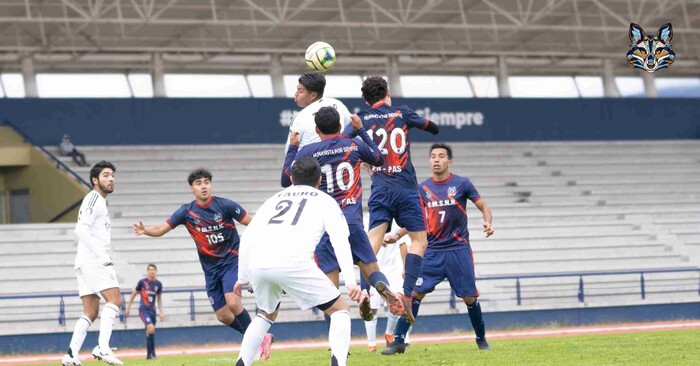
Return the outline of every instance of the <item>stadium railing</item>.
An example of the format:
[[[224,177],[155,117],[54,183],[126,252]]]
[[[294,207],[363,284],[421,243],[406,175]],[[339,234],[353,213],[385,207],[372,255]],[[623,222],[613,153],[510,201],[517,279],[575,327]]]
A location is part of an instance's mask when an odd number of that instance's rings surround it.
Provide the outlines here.
[[[91,190],[92,186],[84,179],[59,159],[53,154],[40,145],[36,144],[34,140],[25,133],[18,127],[7,120],[4,120],[2,125],[8,126],[23,138],[25,142],[40,150],[50,159],[55,163],[57,169],[61,169],[65,171],[80,183],[84,185]],[[55,222],[63,216],[81,204],[82,198],[52,218],[49,222]]]
[[[598,276],[639,275],[639,295],[643,301],[649,293],[645,287],[645,275],[651,274],[689,272],[697,272],[700,274],[700,268],[674,268],[672,269],[653,269],[597,272],[569,272],[541,274],[532,274],[477,277],[477,281],[510,280],[515,280],[515,294],[517,305],[520,306],[522,301],[521,284],[521,279],[550,278],[573,277],[578,277],[578,289],[577,298],[582,304],[585,300],[585,277]],[[58,321],[58,326],[65,326],[66,319],[64,298],[69,297],[77,297],[78,293],[59,293],[55,294],[38,294],[10,295],[0,296],[0,301],[5,300],[46,298],[59,298]],[[195,301],[195,292],[205,292],[206,290],[200,287],[195,288],[185,288],[165,290],[162,293],[189,293],[189,313],[191,322],[196,320]],[[127,291],[122,291],[122,310],[119,316],[120,322],[123,324],[126,320],[124,315],[126,302],[123,296],[130,296],[131,290]],[[457,303],[453,292],[449,300],[449,306],[454,309]],[[678,290],[678,292],[696,292],[700,296],[700,275],[697,290]]]

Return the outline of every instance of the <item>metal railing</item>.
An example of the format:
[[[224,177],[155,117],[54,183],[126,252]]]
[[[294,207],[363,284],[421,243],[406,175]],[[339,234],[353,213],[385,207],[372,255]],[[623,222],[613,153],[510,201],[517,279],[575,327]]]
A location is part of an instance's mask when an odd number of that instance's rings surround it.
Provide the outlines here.
[[[511,280],[515,280],[515,296],[517,305],[520,306],[523,298],[521,288],[521,279],[547,278],[578,277],[578,285],[577,300],[581,303],[585,301],[585,285],[584,278],[592,276],[635,275],[639,275],[639,294],[641,299],[645,300],[647,296],[647,291],[645,287],[645,275],[663,273],[696,272],[700,274],[700,268],[674,268],[672,269],[650,269],[615,271],[587,272],[574,272],[543,274],[532,274],[478,277],[477,281]],[[60,298],[59,303],[58,322],[59,326],[65,326],[66,315],[64,298],[69,297],[77,297],[79,293],[58,293],[56,294],[35,294],[0,296],[0,300],[50,298]],[[195,288],[181,288],[177,289],[163,290],[163,293],[189,293],[189,313],[191,322],[196,319],[195,302],[195,293],[207,291],[201,287]],[[126,320],[124,315],[126,303],[123,297],[131,295],[131,290],[128,291],[122,291],[122,310],[119,316],[120,322],[123,324]],[[457,303],[454,292],[452,291],[448,301],[450,308],[456,309]],[[700,276],[698,276],[698,286],[697,291],[678,291],[681,292],[692,292],[700,295]]]
[[[57,169],[61,169],[69,174],[80,183],[85,186],[91,191],[92,186],[84,179],[64,163],[61,161],[53,154],[37,143],[17,126],[13,124],[9,121],[5,120],[2,125],[8,126],[21,136],[25,141],[42,152],[55,163]],[[80,205],[82,201],[82,198],[75,202],[48,221],[51,223],[55,222],[72,210]]]

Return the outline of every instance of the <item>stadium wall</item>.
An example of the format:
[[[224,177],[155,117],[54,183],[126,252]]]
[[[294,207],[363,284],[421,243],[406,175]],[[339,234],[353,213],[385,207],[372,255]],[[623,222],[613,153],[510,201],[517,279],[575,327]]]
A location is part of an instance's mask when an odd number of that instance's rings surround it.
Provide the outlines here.
[[[0,99],[1,118],[9,120],[42,145],[57,145],[64,133],[70,134],[77,145],[221,144],[246,143],[280,143],[286,139],[289,125],[298,109],[291,98],[233,98],[229,99],[173,98],[124,99],[28,99]],[[443,131],[437,136],[421,133],[411,134],[412,141],[502,141],[695,139],[700,138],[700,104],[696,99],[454,99],[396,98],[394,105],[405,104],[441,125]],[[367,106],[359,99],[343,99],[350,110],[355,111]]]
[[[484,312],[484,320],[487,326],[487,331],[501,329],[510,329],[528,327],[577,326],[606,323],[626,323],[677,320],[700,319],[700,303],[696,302],[683,303],[605,307],[585,307],[566,309],[496,312]],[[156,342],[159,347],[167,346],[209,344],[220,344],[230,342],[241,343],[242,335],[224,326],[158,328]],[[71,333],[35,334],[0,336],[0,354],[58,353],[64,352],[70,341]],[[449,332],[465,332],[471,335],[473,331],[467,314],[446,314],[419,317],[412,331],[416,334],[427,334]],[[275,324],[272,330],[277,340],[282,341],[313,339],[324,339],[328,333],[324,320],[310,322],[285,322]],[[121,330],[116,325],[110,344],[120,348],[144,348],[145,334],[143,329]],[[357,337],[365,337],[365,329],[362,321],[356,318],[352,323],[352,336]],[[93,326],[85,341],[84,351],[89,350],[97,341],[97,327]],[[376,329],[384,329],[386,318],[382,318]]]

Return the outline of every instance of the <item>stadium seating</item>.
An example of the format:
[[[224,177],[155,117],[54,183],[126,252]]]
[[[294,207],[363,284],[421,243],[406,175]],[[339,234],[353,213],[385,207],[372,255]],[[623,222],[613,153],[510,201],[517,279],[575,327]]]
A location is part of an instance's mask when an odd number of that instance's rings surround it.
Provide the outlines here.
[[[469,203],[470,231],[478,277],[681,268],[700,267],[700,145],[697,141],[640,141],[636,142],[588,142],[454,143],[454,173],[470,177],[493,211],[495,236],[484,240],[480,227],[480,212]],[[214,194],[235,200],[253,213],[264,200],[279,189],[280,168],[283,156],[283,145],[217,145],[213,146],[140,146],[82,147],[89,161],[109,160],[117,166],[115,193],[107,198],[112,219],[112,242],[119,280],[124,290],[129,291],[152,261],[159,265],[159,277],[166,288],[203,288],[204,281],[192,240],[182,227],[161,238],[134,237],[130,226],[141,219],[147,225],[161,223],[182,204],[193,199],[186,181],[188,171],[201,166],[213,171]],[[579,302],[579,277],[520,278],[521,305],[517,305],[516,279],[486,280],[478,282],[485,311],[556,307],[567,307],[697,299],[697,272],[645,274],[646,300],[640,300],[640,274],[584,277],[584,303]],[[71,293],[77,290],[72,268],[76,244],[72,224],[0,225],[0,286],[2,294]],[[0,328],[15,331],[24,322],[33,321],[33,328],[57,329],[57,298],[34,300],[55,310],[48,313],[18,308],[21,300],[0,301]],[[173,325],[190,324],[191,292],[164,294],[166,312]],[[449,307],[450,287],[444,282],[424,302],[421,313],[465,312],[464,306]],[[411,152],[420,181],[429,177],[428,144],[415,143]],[[216,322],[203,292],[193,292],[197,325]],[[297,310],[287,298],[279,321],[319,319],[318,315]],[[80,303],[76,297],[64,298],[69,327],[80,313]],[[369,176],[363,172],[366,200],[370,192]],[[76,172],[87,178],[89,168],[75,168]],[[250,310],[255,307],[251,295],[244,302]],[[134,318],[129,324],[140,327],[140,322]],[[61,158],[72,167],[70,158]]]

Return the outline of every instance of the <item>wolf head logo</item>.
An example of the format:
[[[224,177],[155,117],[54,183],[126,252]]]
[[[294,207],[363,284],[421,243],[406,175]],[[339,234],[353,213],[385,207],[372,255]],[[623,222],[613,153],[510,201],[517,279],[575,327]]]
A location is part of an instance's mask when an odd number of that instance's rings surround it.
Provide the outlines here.
[[[637,24],[631,22],[629,32],[629,37],[631,41],[631,47],[627,54],[628,63],[635,68],[639,68],[651,73],[656,71],[656,70],[669,67],[673,62],[676,54],[671,50],[671,40],[673,36],[673,32],[671,23],[667,23],[662,26],[654,37],[647,36],[643,29]]]

